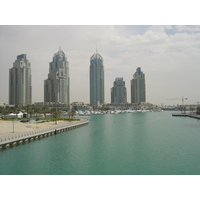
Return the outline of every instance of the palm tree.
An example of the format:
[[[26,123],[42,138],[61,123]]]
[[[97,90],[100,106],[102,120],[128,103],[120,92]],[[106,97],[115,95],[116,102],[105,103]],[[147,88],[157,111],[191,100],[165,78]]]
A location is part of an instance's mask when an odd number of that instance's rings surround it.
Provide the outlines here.
[[[186,107],[184,105],[183,109],[185,115],[186,113]]]
[[[197,107],[197,112],[196,112],[199,116],[200,114],[200,107]]]
[[[71,116],[73,117],[76,113],[76,111],[72,109],[71,112]]]
[[[17,118],[18,118],[18,114],[21,110],[22,107],[18,105],[15,105],[13,108],[13,113],[16,114],[17,114]]]
[[[11,113],[11,107],[7,106],[6,107],[5,109],[8,114]]]
[[[183,106],[179,107],[179,109],[181,112],[182,115],[183,107],[181,107]]]
[[[36,107],[34,107],[34,111],[36,115],[37,118],[37,115],[42,113],[41,108],[41,107],[34,106]]]
[[[60,110],[56,108],[52,108],[51,110],[52,116],[55,120],[55,124],[57,124],[57,118],[59,118],[61,114],[61,110]]]
[[[32,105],[27,105],[26,108],[27,113],[30,114],[30,117],[31,119],[34,112],[34,106]]]
[[[10,107],[7,106],[5,109],[5,107],[1,107],[0,113],[3,115],[3,118],[8,114],[10,113]]]
[[[194,109],[195,108],[191,107],[190,108],[191,113],[193,113]]]
[[[69,119],[70,121],[70,115],[71,117],[72,113],[69,109],[68,113]]]
[[[46,114],[50,112],[49,108],[47,106],[43,106],[41,109],[41,113],[43,113],[46,119]]]

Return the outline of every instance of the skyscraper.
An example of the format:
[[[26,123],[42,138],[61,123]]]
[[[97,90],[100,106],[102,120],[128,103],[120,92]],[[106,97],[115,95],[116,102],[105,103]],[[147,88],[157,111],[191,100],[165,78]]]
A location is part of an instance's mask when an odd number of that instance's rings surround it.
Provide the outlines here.
[[[102,56],[98,53],[97,52],[91,56],[90,61],[90,105],[92,106],[96,106],[104,104],[104,69],[103,60]]]
[[[32,95],[31,76],[31,63],[27,60],[26,55],[27,54],[22,54],[17,56],[17,60],[13,63],[13,68],[10,68],[9,71],[9,104],[13,105],[17,104],[20,105],[31,104],[32,102]]]
[[[111,104],[115,104],[126,103],[127,101],[127,91],[125,85],[125,81],[123,81],[123,78],[116,78],[113,84],[113,87],[111,89]]]
[[[53,57],[53,61],[49,63],[49,69],[48,80],[47,78],[44,82],[44,102],[48,102],[61,103],[69,104],[69,98],[70,100],[69,93],[69,71],[68,62],[64,52],[62,51],[60,47],[59,46],[59,50],[55,53]]]
[[[131,103],[137,103],[146,102],[146,97],[145,80],[145,74],[142,72],[140,67],[138,67],[134,75],[133,74],[133,79],[131,81]]]

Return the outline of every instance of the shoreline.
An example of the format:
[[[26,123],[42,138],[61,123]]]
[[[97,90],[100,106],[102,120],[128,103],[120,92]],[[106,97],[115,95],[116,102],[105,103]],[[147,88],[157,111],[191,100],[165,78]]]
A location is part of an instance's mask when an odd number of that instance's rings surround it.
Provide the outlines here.
[[[50,123],[55,126],[49,126],[49,122],[45,122],[42,129],[41,128],[36,129],[33,131],[25,132],[15,133],[9,134],[5,136],[1,136],[0,134],[0,149],[12,146],[26,142],[52,135],[66,131],[80,127],[89,123],[90,122],[86,119],[80,119],[79,121],[75,121],[69,122],[65,121],[62,124],[63,121],[56,121],[60,123],[54,124]],[[0,131],[3,132],[3,129]]]
[[[79,121],[74,121],[68,122],[70,121],[65,121],[61,120],[57,121],[57,124],[54,123],[56,122],[50,121],[52,122],[36,123],[26,122],[14,121],[14,133],[13,130],[13,122],[12,120],[8,121],[0,120],[0,138],[4,137],[13,136],[24,133],[39,131],[43,129],[55,129],[62,126],[66,126],[75,124],[81,122],[85,121],[85,119],[79,119]]]

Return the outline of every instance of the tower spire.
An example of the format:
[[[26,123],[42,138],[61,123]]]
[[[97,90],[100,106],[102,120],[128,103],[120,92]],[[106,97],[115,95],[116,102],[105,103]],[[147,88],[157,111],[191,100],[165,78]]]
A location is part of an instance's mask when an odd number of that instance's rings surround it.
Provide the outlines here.
[[[61,43],[59,41],[59,52],[61,49]]]

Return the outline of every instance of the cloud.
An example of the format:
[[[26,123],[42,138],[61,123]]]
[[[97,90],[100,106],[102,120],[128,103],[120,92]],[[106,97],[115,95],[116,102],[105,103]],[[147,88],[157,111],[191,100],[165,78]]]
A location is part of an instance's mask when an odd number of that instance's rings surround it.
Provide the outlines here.
[[[199,67],[200,59],[200,35],[199,26],[107,26],[0,26],[0,41],[1,45],[0,49],[1,53],[0,65],[1,75],[0,83],[4,85],[8,90],[8,72],[16,58],[16,56],[22,53],[26,53],[28,58],[31,63],[32,71],[33,101],[43,101],[43,81],[48,77],[49,64],[52,60],[53,55],[58,49],[60,42],[62,49],[65,53],[69,62],[71,101],[80,101],[89,102],[89,66],[90,58],[96,50],[101,54],[104,60],[105,72],[105,90],[106,102],[110,103],[110,90],[116,77],[123,77],[126,83],[129,103],[130,101],[130,82],[137,67],[141,67],[146,76],[147,94],[147,101],[158,104],[169,98],[186,95],[194,101],[200,98],[191,88],[199,84],[199,75],[200,71]],[[0,101],[8,102],[8,91],[2,88],[0,91],[1,97]]]
[[[200,31],[200,27],[198,26],[194,26],[190,25],[190,26],[183,25],[181,26],[175,26],[176,31],[179,32],[199,32]]]

